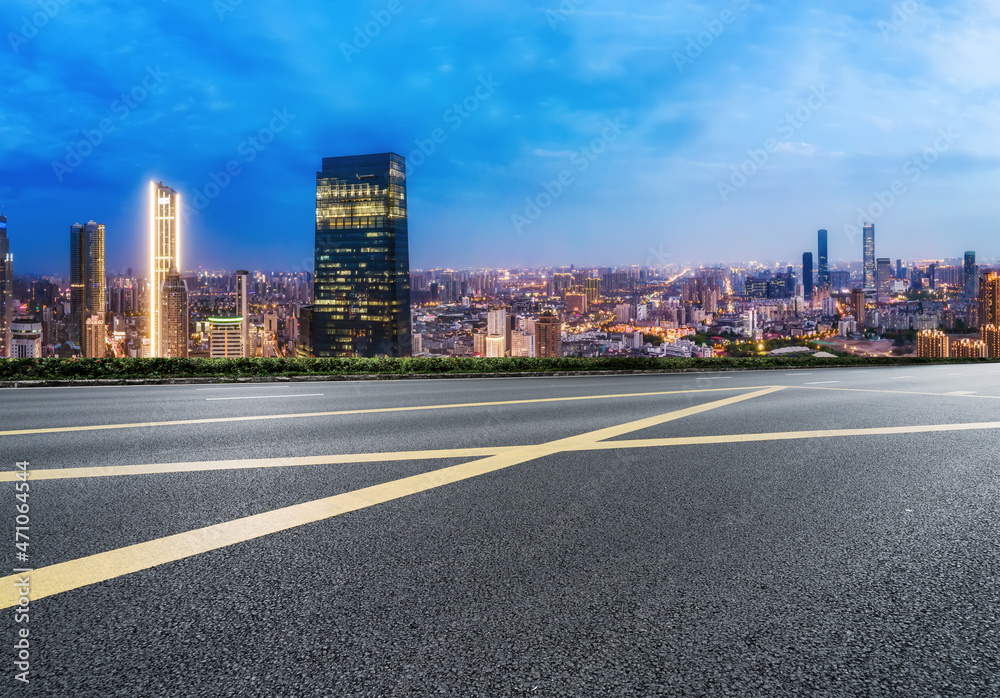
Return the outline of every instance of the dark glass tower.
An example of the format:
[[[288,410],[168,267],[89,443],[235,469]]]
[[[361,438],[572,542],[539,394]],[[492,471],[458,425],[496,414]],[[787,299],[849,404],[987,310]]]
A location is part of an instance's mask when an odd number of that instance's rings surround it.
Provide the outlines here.
[[[405,165],[405,158],[392,153],[379,154],[324,158],[322,171],[317,173],[316,206],[315,296],[311,327],[312,354],[319,357],[411,356],[410,301]]]
[[[875,248],[875,227],[873,223],[866,223],[863,229],[863,285],[866,290],[874,290],[877,284],[876,273]]]
[[[105,225],[90,221],[85,225],[73,224],[70,231],[70,269],[72,326],[71,335],[79,340],[83,356],[97,358],[104,357],[104,343],[102,333],[88,338],[87,321],[97,315],[96,321],[103,327],[105,316],[106,294],[105,259]]]
[[[805,300],[811,300],[813,293],[813,256],[811,252],[807,252],[803,254],[803,291]]]
[[[977,293],[976,284],[977,280],[976,267],[976,255],[975,251],[966,251],[964,259],[964,294],[967,299],[973,299],[977,297]]]
[[[13,311],[13,260],[9,250],[9,241],[7,237],[7,220],[5,215],[0,214],[0,358],[7,358],[11,356]]]
[[[828,252],[828,232],[825,228],[818,231],[818,285],[822,286],[830,284]]]

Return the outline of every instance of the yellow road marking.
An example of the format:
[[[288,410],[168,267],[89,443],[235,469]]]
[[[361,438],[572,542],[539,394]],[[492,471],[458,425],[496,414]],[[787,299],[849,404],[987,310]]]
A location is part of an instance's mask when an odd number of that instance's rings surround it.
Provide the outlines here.
[[[519,448],[515,446],[490,448],[463,448],[419,451],[329,455],[304,457],[292,457],[176,463],[70,468],[33,469],[30,473],[30,481],[155,474],[203,472],[227,470],[366,463],[375,462],[408,461],[459,458],[477,458],[501,454]],[[0,482],[17,480],[17,473],[13,471],[0,472]]]
[[[30,573],[30,597],[33,601],[196,555],[390,501],[517,465],[562,451],[577,450],[595,440],[666,422],[769,394],[782,389],[772,387],[752,393],[584,434],[539,445],[524,446],[493,456],[314,501],[291,506],[37,569]],[[18,574],[0,579],[0,608],[11,608],[20,600],[15,587]]]
[[[986,422],[982,423],[953,424],[828,430],[708,436],[678,437],[654,439],[640,439],[616,441],[608,441],[583,445],[578,450],[612,450],[618,448],[642,448],[731,443],[754,442],[858,436],[909,434],[916,433],[933,433],[1000,429],[1000,422]]]
[[[759,386],[712,389],[701,389],[639,393],[565,397],[435,405],[426,405],[308,413],[212,418],[120,424],[41,428],[17,430],[0,431],[0,436],[9,436],[56,433],[155,427],[288,419],[295,419],[366,414],[432,410],[542,403],[628,398],[720,392],[729,392],[760,389]]]

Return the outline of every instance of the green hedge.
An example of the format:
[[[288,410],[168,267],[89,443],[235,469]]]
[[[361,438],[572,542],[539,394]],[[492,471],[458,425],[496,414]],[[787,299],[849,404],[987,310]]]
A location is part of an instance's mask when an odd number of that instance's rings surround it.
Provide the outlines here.
[[[204,377],[231,378],[306,375],[395,375],[418,374],[541,372],[554,371],[663,370],[702,370],[853,366],[869,366],[988,362],[993,360],[860,357],[842,357],[825,359],[765,356],[759,357],[702,359],[609,357],[588,359],[574,358],[426,358],[320,359],[132,359],[125,358],[87,359],[0,359],[0,380],[107,379],[150,379]]]

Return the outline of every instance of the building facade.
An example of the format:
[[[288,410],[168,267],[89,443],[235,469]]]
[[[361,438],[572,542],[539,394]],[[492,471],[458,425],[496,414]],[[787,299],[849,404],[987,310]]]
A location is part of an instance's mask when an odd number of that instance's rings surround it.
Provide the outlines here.
[[[863,286],[865,290],[874,291],[877,283],[876,274],[875,241],[875,225],[872,223],[865,223],[863,230]]]
[[[105,250],[105,226],[90,220],[86,225],[78,224],[71,225],[70,236],[71,338],[80,342],[82,356],[96,358],[104,357],[106,343],[103,332],[92,326],[100,322],[100,330],[104,327],[106,302]]]
[[[891,300],[892,263],[890,258],[880,258],[876,260],[876,286],[877,292],[876,297],[878,303],[885,303]]]
[[[12,340],[10,358],[42,358],[42,323],[33,319],[15,319],[11,325],[11,334]]]
[[[150,253],[150,290],[149,309],[152,352],[154,357],[166,356],[164,334],[162,326],[162,300],[161,295],[164,281],[172,268],[181,269],[180,252],[180,196],[176,191],[160,182],[150,182],[149,199]]]
[[[243,358],[242,336],[241,331],[243,318],[239,316],[233,317],[221,317],[209,318],[210,358]]]
[[[917,355],[921,358],[946,358],[950,356],[949,347],[949,339],[947,335],[938,330],[923,330],[918,333],[917,338]]]
[[[250,321],[249,312],[249,284],[250,278],[249,271],[245,270],[238,270],[235,275],[236,281],[236,312],[243,320],[241,327],[241,334],[242,356],[247,359],[253,355],[250,339],[249,326]]]
[[[808,301],[811,301],[813,293],[813,256],[811,252],[806,252],[803,255],[802,267],[803,265],[803,298]]]
[[[818,285],[822,286],[830,284],[828,245],[828,232],[825,228],[818,231]]]
[[[161,327],[163,335],[163,356],[167,358],[187,358],[189,354],[189,310],[188,289],[186,283],[175,267],[168,272],[161,289],[161,312],[162,316]]]
[[[535,349],[537,357],[546,358],[556,358],[562,356],[562,324],[555,315],[541,315],[535,322]]]
[[[7,219],[5,215],[0,214],[0,358],[12,356],[11,349],[13,313],[13,257],[10,252],[7,234]]]
[[[370,155],[325,158],[316,178],[316,230],[313,333],[311,346],[316,357],[337,357],[410,356],[411,352],[410,288],[405,160],[394,152]]]
[[[977,275],[976,270],[976,255],[975,251],[966,251],[964,257],[964,287],[963,292],[966,299],[973,299],[977,297],[978,293]]]

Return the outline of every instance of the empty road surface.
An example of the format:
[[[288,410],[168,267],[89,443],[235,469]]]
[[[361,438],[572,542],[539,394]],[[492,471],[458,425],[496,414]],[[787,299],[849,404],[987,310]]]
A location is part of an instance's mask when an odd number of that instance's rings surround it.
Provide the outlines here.
[[[283,696],[996,696],[1000,686],[1000,365],[948,366],[657,375],[0,390],[0,658],[0,696]]]

